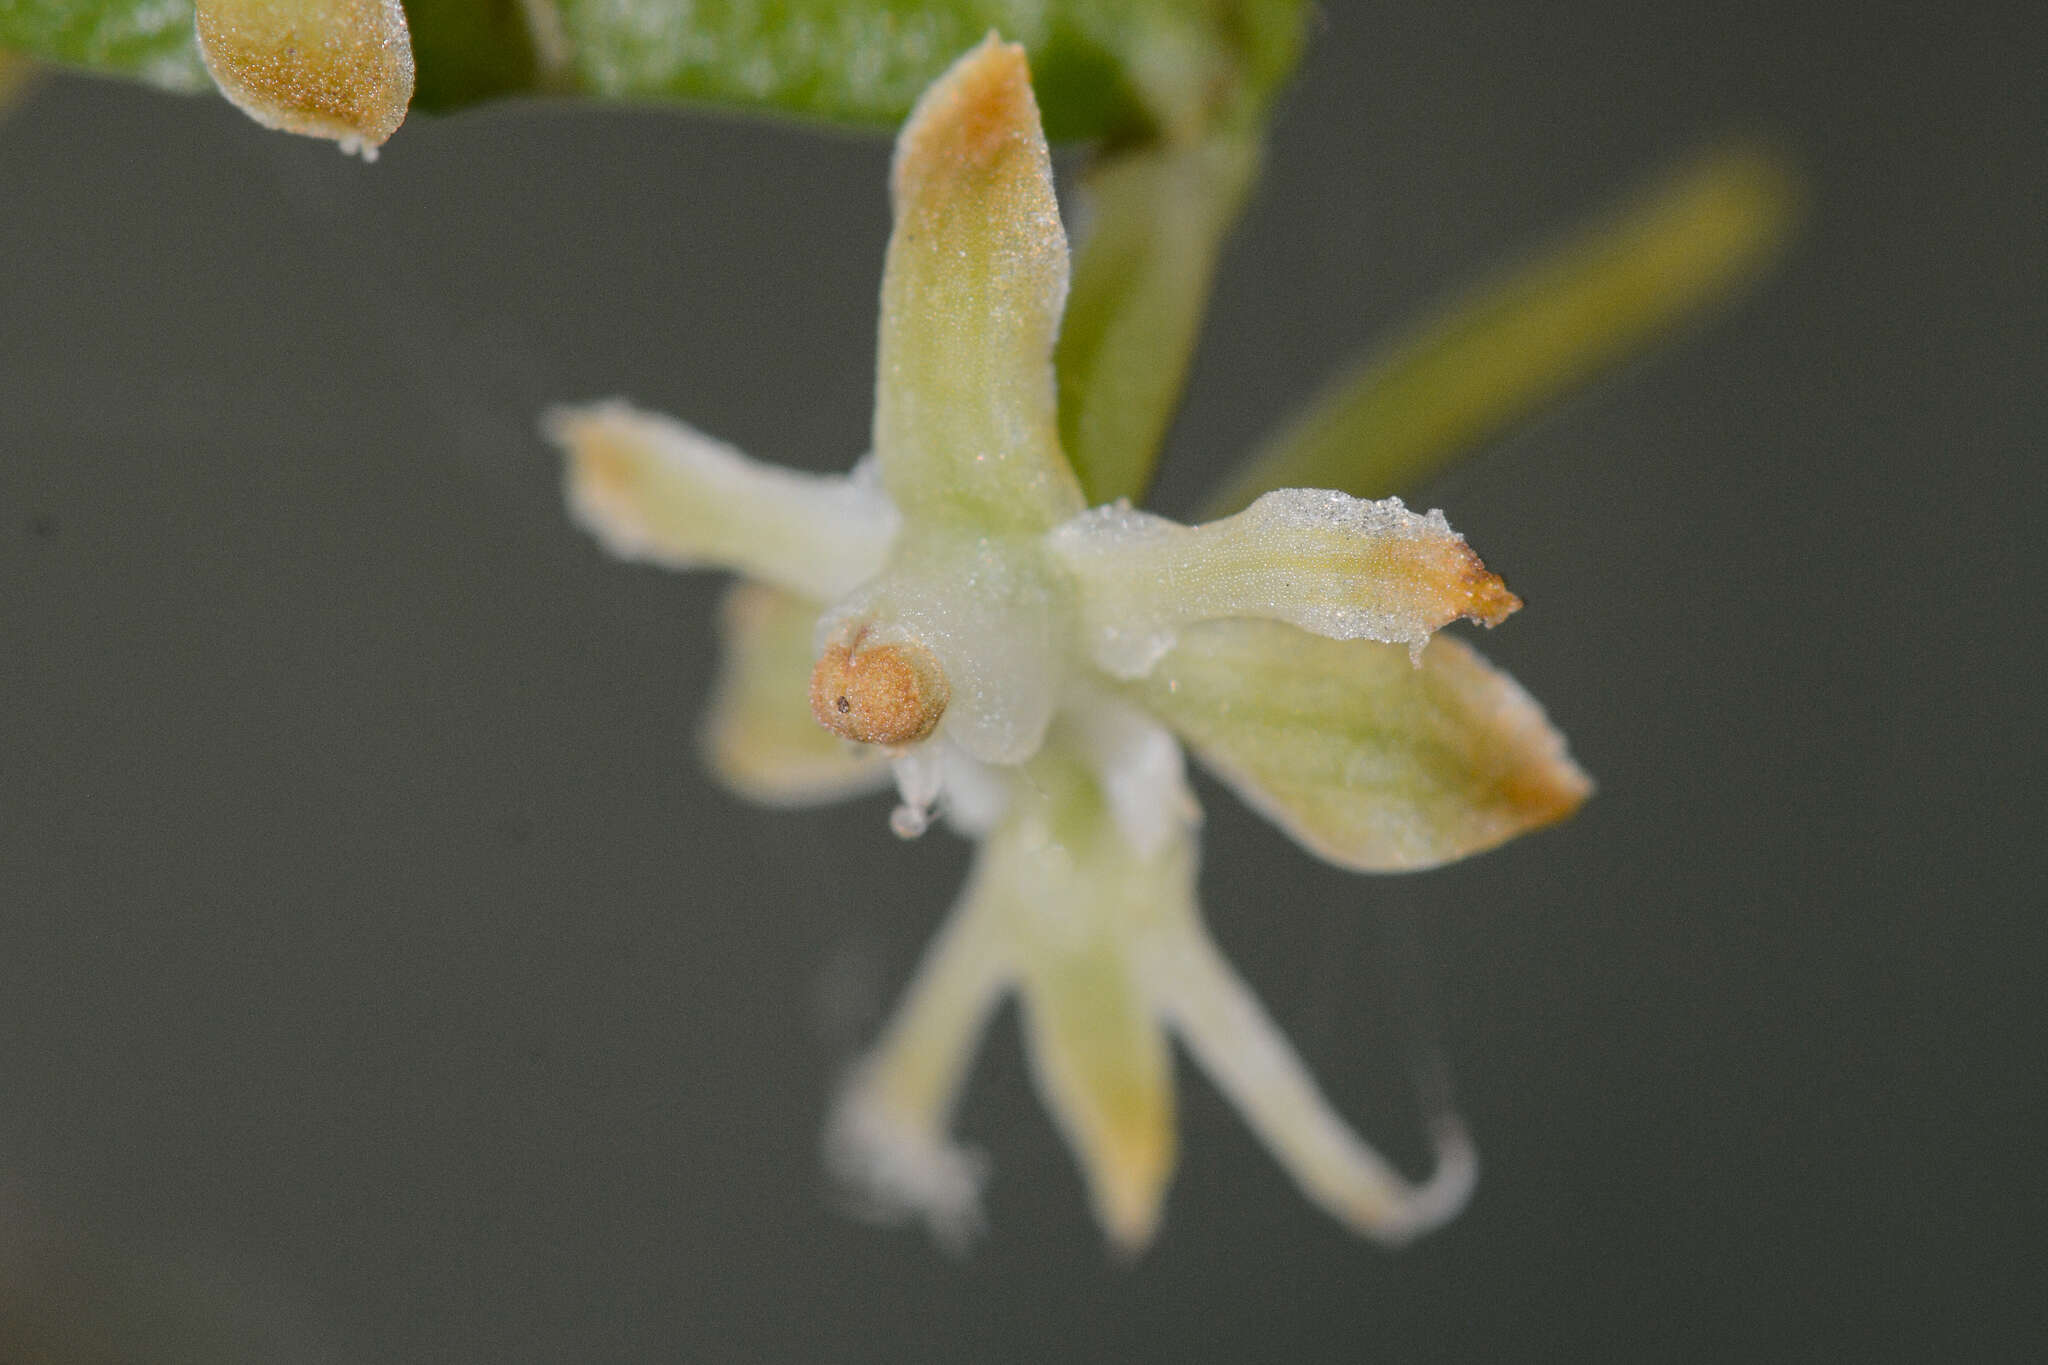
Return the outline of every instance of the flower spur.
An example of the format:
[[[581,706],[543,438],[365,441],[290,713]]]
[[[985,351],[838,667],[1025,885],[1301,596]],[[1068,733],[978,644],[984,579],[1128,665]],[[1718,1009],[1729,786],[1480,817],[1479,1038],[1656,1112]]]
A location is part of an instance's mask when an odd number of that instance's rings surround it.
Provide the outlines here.
[[[1120,1250],[1138,1251],[1154,1236],[1175,1158],[1170,1033],[1228,1096],[1308,1197],[1354,1230],[1393,1244],[1438,1225],[1463,1205],[1477,1168],[1462,1126],[1448,1113],[1434,1122],[1435,1171],[1418,1184],[1397,1173],[1334,1113],[1284,1038],[1210,940],[1195,902],[1199,812],[1185,777],[1181,744],[1307,849],[1338,865],[1372,872],[1426,869],[1569,814],[1591,789],[1537,703],[1460,641],[1434,634],[1455,618],[1495,625],[1521,604],[1437,513],[1300,488],[1269,493],[1235,516],[1189,528],[1118,503],[1089,510],[1059,440],[1052,354],[1068,284],[1068,253],[1023,50],[989,37],[925,92],[899,138],[892,173],[894,220],[882,290],[873,452],[846,477],[809,476],[760,464],[682,424],[614,402],[555,410],[547,428],[568,455],[568,497],[577,520],[620,557],[739,573],[724,610],[725,660],[706,732],[712,764],[732,787],[761,802],[796,806],[896,786],[895,832],[914,838],[936,814],[979,845],[967,886],[879,1043],[851,1072],[828,1127],[827,1160],[865,1208],[882,1217],[921,1217],[941,1244],[961,1246],[977,1228],[981,1162],[950,1137],[950,1119],[980,1033],[1002,997],[1017,993],[1035,1083],[1081,1167],[1099,1223]]]

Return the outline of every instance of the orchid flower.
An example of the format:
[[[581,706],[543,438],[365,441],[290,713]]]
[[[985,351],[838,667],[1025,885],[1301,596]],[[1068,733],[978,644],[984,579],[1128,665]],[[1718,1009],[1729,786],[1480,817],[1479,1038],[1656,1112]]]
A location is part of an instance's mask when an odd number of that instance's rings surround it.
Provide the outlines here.
[[[1060,441],[1052,356],[1070,276],[1068,252],[1023,49],[988,38],[926,91],[899,137],[892,172],[894,226],[883,276],[873,451],[842,478],[767,467],[680,423],[612,401],[552,412],[574,516],[617,556],[741,575],[724,609],[725,661],[707,729],[712,764],[743,795],[794,806],[895,786],[893,830],[915,838],[937,817],[979,846],[967,886],[878,1044],[852,1069],[827,1130],[828,1161],[869,1210],[923,1220],[942,1245],[959,1246],[977,1229],[982,1162],[953,1140],[950,1121],[981,1032],[1002,997],[1017,994],[1036,1085],[1082,1170],[1100,1226],[1118,1249],[1141,1250],[1155,1234],[1175,1158],[1170,1037],[1179,1039],[1311,1200],[1357,1232],[1394,1244],[1452,1217],[1473,1186],[1474,1151],[1455,1116],[1434,1123],[1435,1170],[1419,1183],[1404,1178],[1341,1119],[1206,931],[1196,901],[1198,809],[1186,779],[1182,746],[1313,854],[1361,872],[1417,870],[1455,860],[1567,815],[1591,790],[1541,709],[1517,684],[1440,628],[1462,617],[1491,627],[1521,605],[1440,514],[1313,489],[1270,492],[1236,515],[1190,527],[1118,503],[1089,509]]]

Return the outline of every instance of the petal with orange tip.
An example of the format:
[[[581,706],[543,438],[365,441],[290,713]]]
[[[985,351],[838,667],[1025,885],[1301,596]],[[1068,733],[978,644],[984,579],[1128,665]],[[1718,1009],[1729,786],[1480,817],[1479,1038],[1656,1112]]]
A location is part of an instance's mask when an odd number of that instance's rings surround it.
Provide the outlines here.
[[[1152,671],[1127,690],[1186,740],[1203,763],[1304,847],[1340,866],[1366,871],[1418,871],[1476,853],[1569,815],[1592,792],[1593,782],[1570,758],[1563,737],[1524,689],[1458,639],[1437,636],[1412,664],[1409,649],[1366,640],[1334,641],[1270,620],[1226,620],[1190,625]]]
[[[1416,514],[1395,498],[1370,502],[1329,490],[1288,489],[1266,494],[1239,514],[1191,527],[1120,504],[1092,509],[1059,526],[1048,539],[1054,554],[1079,583],[1087,642],[1098,665],[1119,678],[1141,677],[1171,648],[1181,627],[1203,620],[1252,616],[1282,621],[1333,639],[1364,639],[1421,646],[1439,628],[1461,617],[1492,627],[1522,605],[1438,511]]]
[[[1156,1232],[1166,1188],[1175,1164],[1172,1057],[1163,1027],[1140,990],[1127,954],[1118,941],[1099,939],[1077,951],[1050,959],[1029,959],[1019,988],[1027,1051],[1038,1088],[1081,1167],[1098,1221],[1116,1249],[1128,1255],[1143,1250]]]
[[[885,484],[907,519],[971,524],[990,532],[1043,530],[1081,509],[1084,499],[1058,438],[1052,351],[1068,286],[1068,250],[1054,195],[1050,162],[1023,48],[991,36],[954,64],[920,99],[897,144],[892,179],[895,219],[882,286],[874,441]]]

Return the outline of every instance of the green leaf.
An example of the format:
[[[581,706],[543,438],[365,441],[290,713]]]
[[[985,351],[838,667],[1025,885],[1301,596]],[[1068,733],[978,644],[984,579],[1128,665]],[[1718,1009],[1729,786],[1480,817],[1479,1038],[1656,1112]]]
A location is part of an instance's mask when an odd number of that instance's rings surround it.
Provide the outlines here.
[[[1144,137],[1165,129],[1189,134],[1264,103],[1292,67],[1300,43],[1301,0],[523,0],[406,0],[417,74],[416,107],[439,111],[516,93],[581,94],[600,99],[680,101],[887,131],[902,123],[923,89],[992,29],[1026,45],[1053,138]],[[191,0],[0,0],[0,46],[52,61],[192,92],[208,86],[194,43]]]
[[[39,58],[134,78],[168,89],[195,91],[211,88],[194,40],[194,11],[187,0],[0,0],[0,45]]]
[[[426,111],[451,110],[489,98],[546,88],[548,76],[536,51],[536,31],[529,20],[548,11],[544,0],[526,4],[518,0],[404,0],[414,48],[416,77],[414,108]]]
[[[1051,138],[1066,139],[1202,126],[1220,103],[1268,97],[1293,64],[1302,10],[1299,0],[696,0],[560,0],[574,87],[612,97],[677,99],[775,111],[837,123],[888,129],[901,123],[925,87],[992,29],[1026,47]]]
[[[1259,143],[1253,132],[1233,128],[1193,142],[1168,141],[1137,146],[1107,157],[1085,176],[1069,216],[1086,227],[1073,261],[1073,281],[1055,355],[1059,383],[1061,439],[1092,505],[1142,497],[1176,409],[1201,326],[1221,245],[1257,172]]]
[[[0,116],[4,116],[9,109],[27,90],[36,71],[36,66],[32,59],[20,54],[0,49]]]
[[[1246,464],[1244,471],[1211,502],[1210,516],[1236,510],[1268,490],[1287,487],[1329,487],[1372,498],[1412,488],[1430,473],[1624,359],[1662,331],[1722,299],[1784,243],[1800,202],[1795,177],[1778,157],[1756,147],[1733,147],[1705,156],[1641,197],[1427,320],[1387,351],[1334,382]]]

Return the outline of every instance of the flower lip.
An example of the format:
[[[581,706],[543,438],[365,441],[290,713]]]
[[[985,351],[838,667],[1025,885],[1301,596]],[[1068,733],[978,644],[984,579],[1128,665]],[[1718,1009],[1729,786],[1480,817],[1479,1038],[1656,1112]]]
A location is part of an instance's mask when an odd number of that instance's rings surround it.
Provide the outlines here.
[[[861,625],[826,646],[814,667],[810,688],[810,706],[819,723],[842,738],[862,743],[895,747],[913,744],[930,736],[943,716],[951,694],[945,675],[931,651],[913,639],[868,644],[869,626]]]

